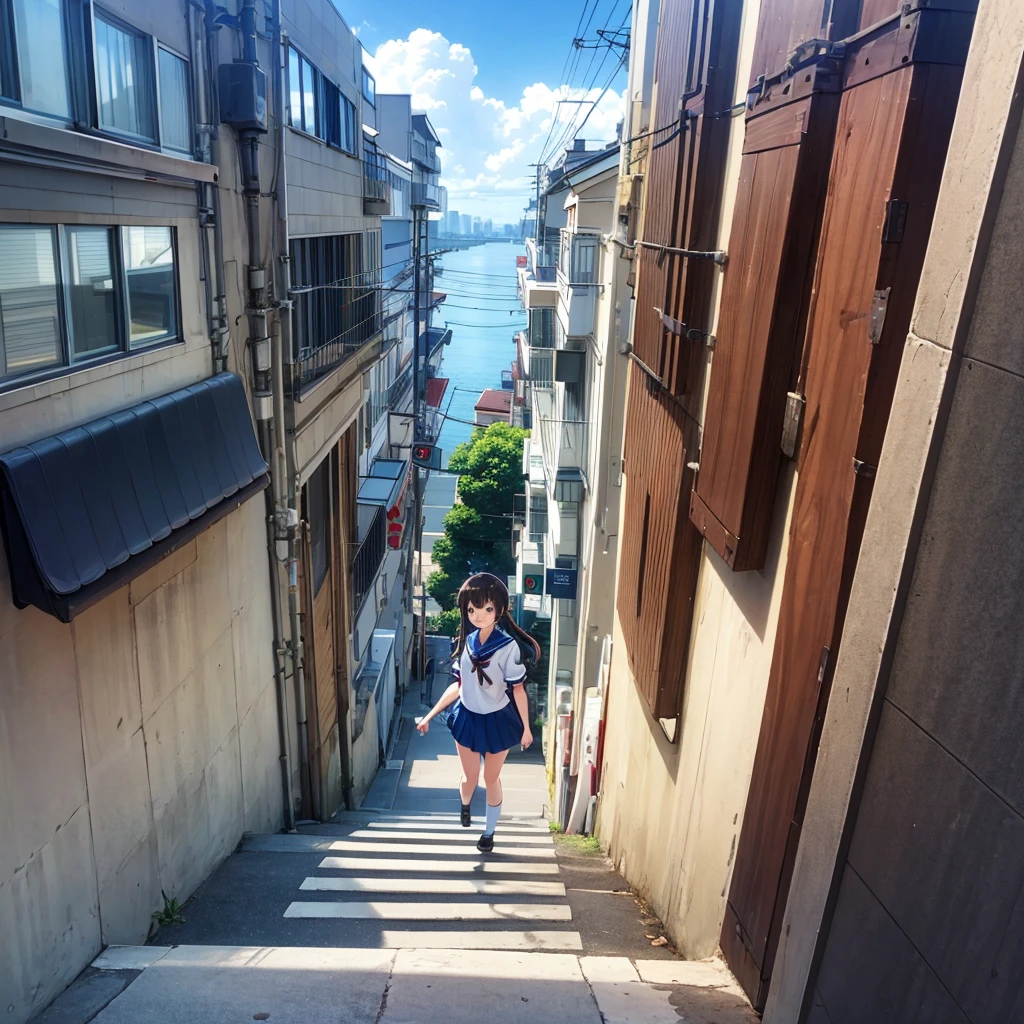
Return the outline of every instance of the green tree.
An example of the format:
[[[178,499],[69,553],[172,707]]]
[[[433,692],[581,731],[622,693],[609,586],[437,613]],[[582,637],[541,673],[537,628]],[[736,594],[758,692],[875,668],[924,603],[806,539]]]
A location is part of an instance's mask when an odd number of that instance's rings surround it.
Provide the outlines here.
[[[500,423],[474,430],[471,440],[457,446],[449,461],[449,470],[460,474],[458,489],[459,501],[444,518],[445,536],[435,541],[432,560],[438,568],[427,580],[427,590],[443,609],[453,609],[459,585],[474,572],[488,571],[500,576],[507,576],[515,569],[510,544],[513,495],[522,490],[522,462],[523,442],[529,431]]]
[[[456,635],[460,622],[460,616],[457,609],[443,610],[439,615],[428,618],[428,632],[451,637]]]

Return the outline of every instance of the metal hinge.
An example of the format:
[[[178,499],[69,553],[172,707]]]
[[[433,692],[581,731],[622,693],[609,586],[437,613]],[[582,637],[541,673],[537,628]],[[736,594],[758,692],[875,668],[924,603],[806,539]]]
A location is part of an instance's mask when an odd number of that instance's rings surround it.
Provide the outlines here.
[[[869,465],[861,460],[853,458],[853,468],[856,475],[870,479],[874,477],[877,469],[877,467]]]
[[[891,288],[888,287],[874,291],[871,313],[871,325],[869,333],[869,338],[872,344],[879,344],[883,331]]]
[[[830,647],[824,646],[821,654],[817,679],[818,684],[821,685],[824,681],[830,657]]]
[[[909,207],[909,201],[890,200],[886,205],[886,214],[883,228],[882,243],[899,243],[903,240]]]
[[[795,458],[798,448],[800,431],[805,405],[805,398],[802,394],[795,392],[787,393],[787,398],[781,442],[781,448],[786,457],[791,459]]]

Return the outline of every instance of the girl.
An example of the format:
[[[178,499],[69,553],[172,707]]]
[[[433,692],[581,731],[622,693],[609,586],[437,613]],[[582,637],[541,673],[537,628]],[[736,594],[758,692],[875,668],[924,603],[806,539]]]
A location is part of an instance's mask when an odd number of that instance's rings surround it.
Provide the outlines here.
[[[416,724],[419,731],[426,734],[431,719],[458,699],[449,721],[463,770],[460,788],[462,826],[471,826],[470,803],[479,778],[481,754],[483,755],[487,802],[485,829],[476,846],[483,852],[490,852],[494,845],[494,832],[501,812],[502,796],[500,773],[510,747],[519,742],[525,750],[533,742],[524,683],[527,675],[520,644],[526,645],[535,665],[540,657],[540,649],[535,640],[517,626],[508,615],[509,597],[505,584],[493,574],[479,572],[464,582],[458,594],[461,623],[453,652],[451,669],[454,680],[429,713]]]

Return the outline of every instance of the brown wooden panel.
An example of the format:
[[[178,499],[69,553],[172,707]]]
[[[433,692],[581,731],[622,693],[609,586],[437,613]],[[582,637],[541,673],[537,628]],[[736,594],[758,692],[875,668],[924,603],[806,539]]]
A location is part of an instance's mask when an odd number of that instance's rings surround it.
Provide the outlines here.
[[[854,472],[857,458],[877,460],[909,322],[955,110],[961,72],[957,68],[909,64],[900,70],[849,89],[842,98],[803,364],[807,405],[783,596],[765,708],[722,937],[723,951],[756,1006],[765,1003],[817,740],[816,724],[827,696],[830,667],[834,663],[871,488],[871,475]],[[887,202],[898,199],[909,203],[903,240],[882,241]],[[872,306],[877,289],[891,288],[884,329],[877,345],[871,339]]]
[[[751,86],[762,76],[770,78],[782,72],[791,53],[800,45],[814,39],[839,39],[852,33],[857,22],[861,0],[762,0],[751,72]],[[894,0],[883,0],[892,6]]]
[[[337,704],[334,619],[334,594],[331,582],[333,573],[329,572],[313,602],[313,617],[317,711],[320,744],[325,743],[337,719]]]
[[[691,484],[686,455],[696,441],[696,425],[687,418],[680,404],[636,367],[631,371],[625,451],[627,484],[626,507],[622,530],[618,608],[631,668],[638,686],[655,718],[674,718],[680,709],[701,540],[685,515],[685,496]]]
[[[798,342],[803,337],[838,104],[837,95],[820,93],[752,119],[747,130],[755,136],[743,158],[732,230],[705,418],[700,471],[690,507],[691,520],[728,564],[736,570],[761,569],[766,557],[781,455],[780,442],[785,404]],[[766,148],[772,139],[781,143],[776,149]],[[798,145],[789,144],[795,133]]]

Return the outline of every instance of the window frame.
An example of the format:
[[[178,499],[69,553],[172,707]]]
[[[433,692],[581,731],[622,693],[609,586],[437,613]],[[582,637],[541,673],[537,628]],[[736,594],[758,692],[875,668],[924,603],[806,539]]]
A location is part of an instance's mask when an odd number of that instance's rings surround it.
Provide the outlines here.
[[[154,37],[155,46],[156,82],[156,94],[159,143],[161,150],[174,154],[186,154],[189,159],[194,159],[196,148],[196,127],[197,119],[194,105],[192,71],[192,64],[189,57]],[[186,82],[187,92],[186,99],[187,115],[190,131],[189,148],[185,150],[167,144],[164,140],[164,130],[160,73],[160,54],[161,50],[184,62],[186,69]]]
[[[371,106],[375,108],[376,87],[375,78],[368,70],[364,64],[361,68],[362,75],[361,80],[361,92],[362,96]],[[367,87],[369,82],[369,93]]]
[[[0,232],[9,229],[45,229],[50,232],[53,248],[57,314],[59,333],[59,362],[34,371],[0,376],[0,394],[62,378],[99,366],[143,355],[185,343],[182,315],[179,240],[176,226],[168,224],[149,224],[141,226],[169,229],[171,237],[174,296],[173,300],[174,330],[170,335],[144,344],[131,345],[127,278],[123,252],[124,238],[122,232],[125,227],[140,226],[118,223],[36,223],[0,221]],[[117,344],[92,355],[75,358],[69,307],[67,228],[102,228],[109,231],[113,248],[111,263],[115,281],[115,330],[118,335]]]
[[[156,37],[137,28],[96,3],[90,3],[91,53],[92,57],[91,70],[92,99],[94,112],[93,123],[95,130],[107,136],[149,148],[161,149],[160,100],[158,66],[158,41]],[[155,133],[153,137],[141,135],[102,124],[98,69],[98,53],[96,37],[96,22],[97,18],[114,28],[148,43],[149,69],[152,87],[152,116]]]

